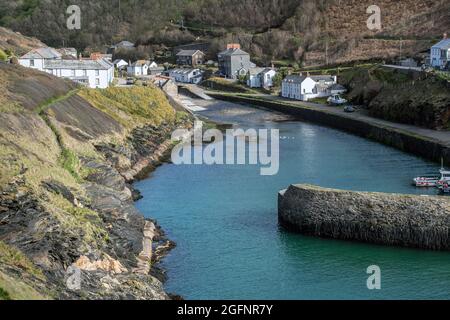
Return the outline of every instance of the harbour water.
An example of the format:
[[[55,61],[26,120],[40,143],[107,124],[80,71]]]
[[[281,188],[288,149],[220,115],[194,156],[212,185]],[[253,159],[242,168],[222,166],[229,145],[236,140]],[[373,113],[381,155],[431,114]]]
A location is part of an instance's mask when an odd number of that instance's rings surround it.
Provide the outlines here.
[[[276,128],[280,130],[280,172],[274,176],[261,176],[259,166],[219,165],[180,165],[166,164],[157,169],[149,178],[135,184],[145,197],[135,205],[147,216],[155,218],[178,245],[164,261],[163,266],[168,272],[167,291],[180,295],[187,299],[450,299],[450,254],[446,252],[434,252],[314,238],[287,232],[277,225],[277,192],[293,183],[309,183],[321,186],[353,190],[436,195],[436,189],[417,189],[411,185],[411,178],[426,173],[436,173],[439,169],[439,165],[359,137],[317,125],[284,119],[279,115],[248,107],[213,102],[201,115],[213,120],[233,124],[235,128]],[[381,268],[382,290],[368,291],[366,268],[374,264]]]

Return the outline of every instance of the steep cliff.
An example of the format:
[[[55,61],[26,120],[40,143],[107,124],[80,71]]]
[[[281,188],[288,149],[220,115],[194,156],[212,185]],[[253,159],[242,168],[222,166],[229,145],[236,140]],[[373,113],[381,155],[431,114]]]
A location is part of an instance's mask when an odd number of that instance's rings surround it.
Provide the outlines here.
[[[171,146],[170,135],[175,128],[189,125],[190,117],[174,110],[161,90],[153,87],[117,88],[94,90],[77,88],[70,82],[36,71],[12,65],[0,64],[0,83],[3,87],[0,120],[0,159],[2,164],[0,174],[0,298],[23,299],[168,299],[162,287],[163,274],[154,265],[160,258],[159,254],[172,245],[155,222],[146,219],[133,207],[133,201],[138,195],[130,184],[144,170],[159,163]]]
[[[279,220],[282,225],[308,235],[346,240],[352,240],[379,244],[421,248],[437,250],[450,250],[450,202],[447,198],[361,192],[356,192],[322,188],[308,185],[293,185],[279,194]]]
[[[350,89],[349,96],[350,100],[356,104],[362,104],[366,106],[370,115],[392,121],[416,125],[433,129],[446,130],[450,129],[450,82],[435,75],[414,71],[400,70],[378,66],[359,67],[343,72],[340,76],[340,81]]]

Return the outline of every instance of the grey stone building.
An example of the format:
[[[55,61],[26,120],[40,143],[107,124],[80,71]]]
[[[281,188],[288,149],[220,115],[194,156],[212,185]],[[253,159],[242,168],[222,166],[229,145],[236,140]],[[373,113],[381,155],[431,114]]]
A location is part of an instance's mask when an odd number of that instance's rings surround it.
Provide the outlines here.
[[[204,63],[205,54],[202,51],[198,50],[182,50],[178,52],[176,56],[176,60],[178,65],[187,65],[195,67]]]
[[[219,70],[222,75],[228,78],[232,79],[236,79],[240,76],[245,76],[251,68],[256,66],[250,60],[250,55],[246,52],[238,48],[228,48],[227,50],[223,51],[218,54]]]

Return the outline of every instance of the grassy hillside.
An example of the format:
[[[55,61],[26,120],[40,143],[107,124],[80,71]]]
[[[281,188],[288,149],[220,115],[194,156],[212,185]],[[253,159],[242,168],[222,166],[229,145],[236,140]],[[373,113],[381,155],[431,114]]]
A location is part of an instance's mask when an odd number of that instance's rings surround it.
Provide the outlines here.
[[[450,2],[443,0],[403,0],[399,1],[381,0],[376,3],[382,10],[382,31],[370,31],[366,26],[367,15],[366,10],[374,2],[367,0],[227,0],[170,0],[162,2],[158,0],[121,0],[92,2],[87,0],[78,1],[82,11],[83,25],[80,31],[67,30],[65,26],[65,9],[71,2],[67,0],[22,0],[0,4],[0,24],[29,35],[37,37],[52,46],[71,45],[79,48],[98,47],[126,38],[138,42],[140,54],[150,56],[164,48],[195,41],[206,41],[211,43],[210,57],[214,57],[228,42],[240,42],[260,63],[267,63],[273,60],[310,65],[399,56],[402,45],[402,54],[414,54],[428,48],[430,44],[441,37],[442,33],[450,30]],[[185,28],[179,29],[181,19]],[[38,21],[48,21],[44,25]]]
[[[0,218],[3,222],[0,226],[0,283],[0,299],[50,298],[73,297],[74,292],[67,292],[64,281],[64,270],[81,256],[96,257],[117,261],[131,270],[139,251],[139,245],[124,250],[124,244],[133,241],[137,244],[142,244],[144,219],[137,213],[132,205],[131,193],[118,170],[128,171],[141,159],[144,151],[151,155],[179,124],[184,117],[177,114],[161,91],[155,87],[113,88],[105,90],[83,89],[76,88],[72,83],[49,75],[13,65],[0,64],[1,103],[0,122],[0,191]],[[121,286],[111,291],[95,287],[100,284],[93,275],[87,277],[92,281],[82,294],[110,297],[122,294],[150,298],[158,292],[157,282],[130,272],[118,282]],[[140,282],[145,278],[141,292],[129,286],[134,281]],[[141,146],[138,139],[142,134],[146,134],[146,146]],[[123,218],[110,218],[123,214]],[[117,207],[109,207],[116,202]]]

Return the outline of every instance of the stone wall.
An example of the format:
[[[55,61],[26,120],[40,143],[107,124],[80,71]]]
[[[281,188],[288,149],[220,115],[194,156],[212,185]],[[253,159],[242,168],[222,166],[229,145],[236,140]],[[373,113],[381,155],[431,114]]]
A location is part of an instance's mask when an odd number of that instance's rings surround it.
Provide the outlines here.
[[[352,240],[371,243],[437,250],[450,250],[450,202],[447,198],[434,196],[419,196],[347,191],[323,188],[307,185],[292,185],[286,190],[281,191],[279,195],[279,218],[280,224],[287,228],[307,235],[346,240]]]

